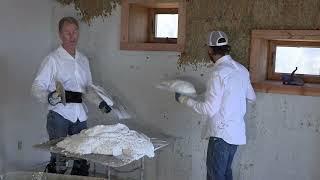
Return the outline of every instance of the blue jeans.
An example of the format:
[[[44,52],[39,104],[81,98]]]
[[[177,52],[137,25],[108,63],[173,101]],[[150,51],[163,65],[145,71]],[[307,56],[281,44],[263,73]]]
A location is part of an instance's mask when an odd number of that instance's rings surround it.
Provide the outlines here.
[[[56,139],[58,138],[65,137],[68,135],[72,135],[80,133],[80,131],[87,128],[87,124],[86,121],[82,122],[78,121],[74,123],[64,118],[64,117],[57,113],[53,111],[49,111],[49,112],[47,116],[47,130],[49,137],[50,140]],[[56,165],[56,169],[58,173],[64,173],[66,170],[66,160],[65,156],[54,153],[51,153],[50,163],[52,163]],[[73,168],[71,173],[74,172],[78,175],[83,175],[78,173],[83,173],[85,176],[88,172],[89,166],[85,160],[75,160],[74,163]]]
[[[234,145],[226,143],[223,139],[214,137],[210,137],[208,146],[207,155],[207,180],[231,180],[233,179],[232,175],[232,171],[231,167],[234,155],[237,149],[237,145]]]

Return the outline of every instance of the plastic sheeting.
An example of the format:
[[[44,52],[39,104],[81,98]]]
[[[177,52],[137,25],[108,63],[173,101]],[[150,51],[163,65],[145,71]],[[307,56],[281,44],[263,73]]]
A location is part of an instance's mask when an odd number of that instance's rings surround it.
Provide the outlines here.
[[[55,174],[40,172],[11,172],[3,175],[0,175],[0,180],[104,180],[104,178],[89,177],[79,176],[64,175],[60,174]]]

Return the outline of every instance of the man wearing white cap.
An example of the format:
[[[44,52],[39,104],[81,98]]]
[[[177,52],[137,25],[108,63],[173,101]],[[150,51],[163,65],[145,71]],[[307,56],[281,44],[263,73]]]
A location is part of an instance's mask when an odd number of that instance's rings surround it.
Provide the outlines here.
[[[256,97],[250,81],[249,72],[244,66],[233,60],[229,54],[230,48],[227,36],[223,31],[214,31],[209,33],[208,40],[208,54],[211,60],[214,64],[207,83],[207,88],[204,101],[202,102],[197,101],[187,96],[182,95],[178,93],[175,94],[176,101],[182,104],[185,104],[200,114],[206,115],[209,117],[207,123],[207,134],[209,138],[207,153],[207,180],[232,180],[232,171],[231,167],[234,155],[237,149],[238,145],[246,144],[246,140],[244,116],[246,112],[246,105],[247,99],[252,102],[255,101]]]

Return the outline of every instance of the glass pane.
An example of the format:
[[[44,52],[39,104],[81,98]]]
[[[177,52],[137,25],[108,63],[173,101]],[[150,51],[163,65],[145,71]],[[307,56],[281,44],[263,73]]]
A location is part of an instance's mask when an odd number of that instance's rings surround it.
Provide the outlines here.
[[[312,47],[279,47],[279,45],[276,49],[276,53],[275,72],[278,73],[290,73],[296,68],[294,67],[299,67],[295,74],[297,74],[320,75],[320,48]]]
[[[178,14],[156,14],[156,21],[155,26],[156,31],[155,33],[155,37],[160,38],[177,38],[178,30]]]

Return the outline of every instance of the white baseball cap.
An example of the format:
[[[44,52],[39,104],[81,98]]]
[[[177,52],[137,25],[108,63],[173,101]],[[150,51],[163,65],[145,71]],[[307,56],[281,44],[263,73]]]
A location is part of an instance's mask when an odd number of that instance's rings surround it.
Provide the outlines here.
[[[228,45],[228,38],[226,34],[224,32],[220,31],[213,31],[209,33],[208,40],[208,44],[206,45],[211,46],[219,46]]]

